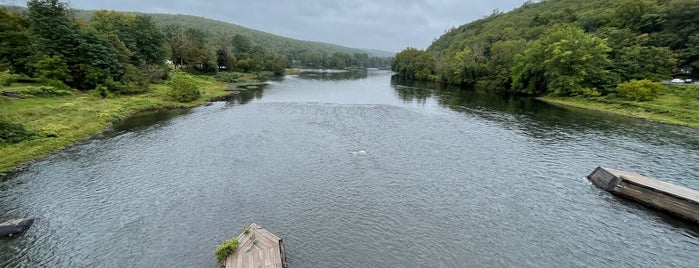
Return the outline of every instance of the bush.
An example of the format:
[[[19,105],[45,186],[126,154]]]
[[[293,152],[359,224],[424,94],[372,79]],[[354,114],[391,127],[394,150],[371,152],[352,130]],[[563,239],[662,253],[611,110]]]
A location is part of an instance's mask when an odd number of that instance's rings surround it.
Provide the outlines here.
[[[149,79],[147,75],[133,65],[129,64],[125,66],[124,74],[121,80],[124,86],[121,87],[119,91],[113,91],[125,94],[135,94],[147,92],[149,89]],[[112,90],[111,86],[109,90]]]
[[[224,241],[216,248],[215,253],[217,260],[219,263],[225,260],[228,256],[236,252],[238,246],[238,242],[237,238],[233,238],[228,240]]]
[[[169,83],[170,89],[169,95],[176,101],[183,102],[191,102],[197,99],[201,96],[198,86],[194,79],[191,75],[181,72],[176,72]]]
[[[11,86],[12,81],[13,83],[13,78],[9,71],[2,71],[4,72],[0,72],[0,88],[7,86]]]
[[[60,81],[56,81],[56,83],[49,83],[49,85],[42,86],[38,87],[32,87],[23,92],[29,95],[43,97],[56,96],[65,96],[72,95],[73,91],[68,87]]]
[[[150,83],[154,83],[162,81],[163,79],[167,79],[168,73],[167,74],[168,67],[165,65],[159,65],[151,64],[149,65],[143,65],[139,67],[140,71],[143,73]]]
[[[628,82],[622,83],[617,86],[617,95],[625,99],[637,101],[648,101],[656,98],[659,94],[665,90],[665,86],[664,86],[659,82],[654,82],[650,80],[645,79],[643,80],[632,80]]]
[[[13,123],[6,120],[0,119],[0,144],[13,144],[28,140],[34,139],[38,136],[36,132],[28,130],[21,124],[17,123]]]
[[[233,83],[238,82],[240,75],[230,72],[220,72],[216,74],[215,79],[218,81],[229,83]]]

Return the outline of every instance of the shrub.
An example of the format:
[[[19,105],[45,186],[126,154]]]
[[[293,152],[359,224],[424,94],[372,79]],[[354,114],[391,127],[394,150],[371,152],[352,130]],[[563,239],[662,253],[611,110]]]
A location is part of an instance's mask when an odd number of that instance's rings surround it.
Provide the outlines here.
[[[17,123],[10,122],[7,120],[0,119],[0,144],[13,144],[28,140],[34,139],[38,136],[36,132],[28,130],[21,124]]]
[[[13,78],[9,71],[2,71],[4,72],[0,72],[0,87],[11,86],[11,85]]]
[[[215,253],[217,260],[219,263],[226,259],[229,255],[234,254],[237,249],[238,245],[238,241],[237,238],[233,238],[228,240],[224,241],[216,248]]]
[[[43,97],[56,96],[65,96],[72,95],[73,91],[69,87],[65,86],[61,81],[55,81],[61,84],[52,85],[48,85],[37,87],[32,87],[23,92],[29,95]]]
[[[191,102],[199,98],[201,94],[196,83],[191,75],[181,72],[176,72],[173,76],[169,84],[170,88],[171,88],[169,93],[172,98],[176,101],[183,102]]]
[[[584,97],[596,97],[601,96],[601,94],[598,90],[591,88],[583,88],[581,92],[581,95]]]
[[[146,92],[149,90],[149,79],[147,75],[133,65],[129,64],[125,66],[124,73],[121,80],[124,86],[118,91],[114,91],[124,94],[134,94]],[[112,90],[111,86],[109,90]]]
[[[148,65],[143,65],[139,67],[140,70],[150,83],[154,83],[164,80],[162,79],[167,79],[168,74],[167,71],[168,67],[165,65],[159,65],[152,64]]]
[[[632,80],[628,82],[622,83],[617,86],[617,95],[625,99],[639,101],[648,101],[653,99],[657,97],[666,88],[659,82],[652,82],[654,81],[643,79],[645,80]]]
[[[229,83],[233,83],[238,82],[239,77],[241,77],[238,74],[230,72],[220,72],[216,74],[215,79],[218,81]]]

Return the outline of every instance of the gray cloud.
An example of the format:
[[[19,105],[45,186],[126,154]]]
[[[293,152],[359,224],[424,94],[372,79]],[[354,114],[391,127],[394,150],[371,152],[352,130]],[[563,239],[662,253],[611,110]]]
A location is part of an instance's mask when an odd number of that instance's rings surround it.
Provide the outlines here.
[[[439,37],[445,30],[489,15],[495,9],[508,11],[521,5],[525,0],[462,1],[456,0],[404,0],[362,0],[346,1],[310,0],[284,1],[264,0],[187,0],[173,1],[151,0],[122,0],[118,1],[98,0],[71,0],[71,7],[79,9],[112,9],[116,10],[196,15],[219,20],[296,39],[326,42],[352,47],[380,49],[392,51],[399,51],[408,46],[420,48],[427,48],[434,38]]]

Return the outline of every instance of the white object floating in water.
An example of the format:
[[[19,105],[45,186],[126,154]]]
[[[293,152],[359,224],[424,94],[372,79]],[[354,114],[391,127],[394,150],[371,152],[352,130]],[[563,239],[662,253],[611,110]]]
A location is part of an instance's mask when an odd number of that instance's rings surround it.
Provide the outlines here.
[[[367,154],[367,152],[363,150],[360,150],[352,152],[352,155],[355,156],[366,156]]]

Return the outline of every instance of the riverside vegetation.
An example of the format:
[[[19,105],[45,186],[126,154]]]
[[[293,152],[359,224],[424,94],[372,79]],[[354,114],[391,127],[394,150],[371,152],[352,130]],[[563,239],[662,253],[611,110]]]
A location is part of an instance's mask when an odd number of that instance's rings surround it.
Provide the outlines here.
[[[0,172],[7,172],[26,162],[60,150],[73,143],[99,133],[124,117],[143,111],[174,108],[186,108],[204,104],[211,99],[231,94],[227,89],[231,83],[258,80],[268,76],[284,74],[288,67],[331,67],[338,68],[361,67],[377,67],[390,64],[390,58],[371,57],[356,50],[327,44],[297,41],[250,30],[236,31],[243,27],[216,22],[215,32],[199,30],[194,24],[162,24],[171,16],[159,14],[157,21],[147,14],[135,14],[110,11],[78,12],[71,10],[66,3],[56,0],[29,0],[26,8],[0,6]],[[275,45],[265,46],[265,41],[275,44],[282,42],[290,42],[305,52],[281,50]]]
[[[495,10],[490,16],[447,31],[425,50],[408,48],[397,54],[392,63],[392,69],[404,78],[445,83],[522,95],[537,96],[544,101],[600,110],[676,124],[699,127],[699,88],[695,86],[667,86],[660,83],[674,77],[699,78],[699,5],[693,0],[625,0],[621,1],[587,0],[548,0],[535,3],[529,1],[515,10],[505,13]]]

